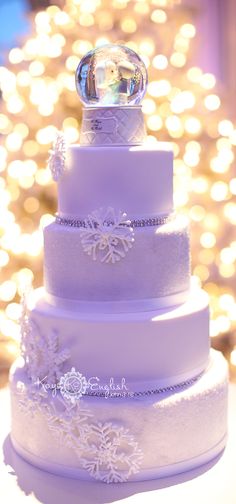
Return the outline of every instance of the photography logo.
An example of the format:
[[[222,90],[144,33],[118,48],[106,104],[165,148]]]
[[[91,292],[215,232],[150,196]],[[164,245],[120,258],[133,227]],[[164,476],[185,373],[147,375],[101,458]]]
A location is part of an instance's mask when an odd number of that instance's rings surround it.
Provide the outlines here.
[[[65,399],[69,400],[74,403],[86,392],[88,384],[86,378],[79,372],[73,368],[61,377],[59,383],[60,392]]]

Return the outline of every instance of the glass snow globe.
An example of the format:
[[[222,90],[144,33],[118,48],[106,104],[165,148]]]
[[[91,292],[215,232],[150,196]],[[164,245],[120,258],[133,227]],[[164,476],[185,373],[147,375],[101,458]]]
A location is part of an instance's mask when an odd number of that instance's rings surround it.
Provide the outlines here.
[[[101,47],[96,48],[85,55],[81,60],[76,71],[76,89],[84,105],[93,107],[96,106],[102,107],[111,106],[138,105],[141,101],[145,93],[147,84],[147,70],[142,60],[134,51],[127,47],[119,45],[108,44]]]

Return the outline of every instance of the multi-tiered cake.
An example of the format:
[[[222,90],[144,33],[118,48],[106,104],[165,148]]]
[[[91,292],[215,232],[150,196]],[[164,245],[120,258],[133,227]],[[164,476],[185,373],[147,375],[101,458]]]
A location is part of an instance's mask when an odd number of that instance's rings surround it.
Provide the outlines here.
[[[207,294],[197,287],[191,286],[188,224],[185,219],[175,214],[173,208],[173,159],[170,145],[161,143],[146,144],[144,122],[139,103],[145,91],[147,79],[145,67],[140,58],[126,47],[106,46],[90,53],[83,58],[76,72],[77,89],[85,106],[82,124],[80,145],[66,146],[63,136],[59,134],[50,155],[49,164],[54,178],[58,183],[58,213],[54,222],[44,229],[44,264],[45,292],[24,296],[21,326],[23,359],[15,364],[11,373],[12,417],[12,442],[17,452],[28,461],[45,470],[84,479],[98,479],[109,483],[153,478],[185,471],[213,459],[225,447],[227,398],[227,365],[221,354],[209,349],[209,311]]]

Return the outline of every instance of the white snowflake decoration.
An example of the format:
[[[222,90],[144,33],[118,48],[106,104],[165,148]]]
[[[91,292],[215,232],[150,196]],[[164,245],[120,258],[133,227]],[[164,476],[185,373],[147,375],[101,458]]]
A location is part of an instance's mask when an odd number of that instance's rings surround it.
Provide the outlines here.
[[[48,166],[51,172],[54,181],[58,181],[63,173],[65,169],[66,151],[66,143],[64,135],[62,132],[57,132],[57,135],[55,140],[53,144],[53,148],[49,152],[50,155],[48,161]]]
[[[131,225],[131,221],[127,219],[127,214],[120,211],[116,212],[113,208],[109,207],[106,211],[102,208],[94,211],[87,217],[85,229],[81,229],[81,241],[83,250],[95,260],[99,257],[102,263],[111,263],[113,264],[126,256],[126,254],[132,246],[134,241],[134,231]]]
[[[87,446],[88,439],[90,432],[89,419],[93,416],[90,410],[83,407],[81,402],[77,400],[77,403],[72,406],[66,405],[63,411],[59,413],[55,411],[48,415],[48,423],[49,429],[56,438],[57,438],[58,442],[74,450],[79,458]]]
[[[19,318],[19,322],[21,334],[21,351],[22,349],[22,345],[25,338],[29,330],[29,318],[28,313],[29,315],[28,305],[28,301],[33,291],[31,281],[25,288],[22,294],[20,302],[21,309],[21,313]]]
[[[90,427],[91,434],[88,439],[88,448],[85,452],[82,458],[83,467],[96,479],[108,483],[126,482],[131,475],[139,471],[143,455],[142,451],[138,448],[138,444],[128,430],[121,426],[118,426],[110,422],[102,423],[98,422],[97,424],[92,424]]]
[[[48,400],[44,393],[40,393],[32,386],[17,393],[21,395],[18,401],[20,411],[33,419],[37,418],[38,414],[43,414],[47,420],[48,428],[59,444],[73,450],[78,458],[81,468],[87,471],[95,479],[108,483],[126,482],[131,475],[139,471],[143,457],[143,453],[135,439],[128,429],[111,422],[94,422],[95,418],[91,410],[84,403],[84,399],[81,399],[74,403],[65,400],[61,395],[57,395],[53,400]]]
[[[94,415],[90,410],[83,406],[83,399],[72,405],[70,402],[64,403],[65,409],[59,414],[54,410],[51,415],[48,415],[48,422],[49,428],[53,435],[57,438],[58,442],[74,450],[83,468],[88,471],[91,476],[98,480],[108,483],[122,482],[127,481],[130,475],[139,471],[143,455],[142,451],[138,448],[138,444],[128,430],[121,426],[118,426],[110,422],[102,423],[94,423]]]
[[[33,418],[37,417],[40,410],[41,410],[45,413],[48,409],[48,405],[42,400],[47,396],[47,392],[42,389],[30,386],[27,391],[27,393],[25,389],[18,391],[18,403],[20,411],[24,413],[27,416]]]
[[[41,332],[38,326],[29,315],[29,310],[28,312],[26,295],[22,295],[22,314],[20,319],[21,337],[21,354],[24,359],[28,376],[33,382],[45,379],[45,382],[49,384],[53,383],[54,384],[59,380],[62,374],[62,366],[66,360],[70,358],[70,353],[68,349],[60,350],[58,332],[54,329],[45,337]]]

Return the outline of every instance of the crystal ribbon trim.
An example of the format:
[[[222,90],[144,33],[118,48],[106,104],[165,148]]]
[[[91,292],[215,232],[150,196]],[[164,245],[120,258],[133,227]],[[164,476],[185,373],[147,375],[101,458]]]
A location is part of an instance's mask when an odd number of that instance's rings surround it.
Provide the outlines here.
[[[169,477],[176,474],[189,471],[209,462],[222,452],[225,446],[227,438],[227,434],[225,434],[216,445],[212,446],[210,449],[195,457],[172,464],[161,465],[163,466],[147,469],[141,469],[138,474],[133,474],[130,476],[128,481],[141,481],[154,479],[158,478]],[[19,455],[30,463],[43,470],[62,476],[66,476],[76,478],[83,480],[94,481],[94,478],[85,470],[70,466],[63,465],[59,463],[49,461],[33,454],[21,446],[11,433],[11,441],[14,448]]]
[[[161,310],[181,304],[187,301],[190,294],[189,290],[178,292],[170,295],[156,298],[151,298],[134,300],[116,301],[87,301],[63,298],[45,292],[45,300],[51,305],[61,309],[66,309],[83,313],[99,313],[103,314],[108,313],[129,313],[143,311]]]
[[[160,215],[155,217],[135,219],[130,219],[129,225],[133,228],[156,226],[162,225],[173,220],[176,214],[175,213]],[[84,228],[88,227],[88,220],[84,219],[69,217],[65,217],[58,215],[60,214],[55,214],[55,219],[58,224],[66,226],[80,228]],[[114,223],[108,220],[107,225]],[[95,226],[98,224],[94,221]]]
[[[142,391],[134,391],[130,390],[130,394],[129,391],[125,394],[121,392],[116,392],[112,395],[107,394],[106,392],[96,391],[85,392],[83,395],[85,396],[100,397],[122,398],[127,397],[131,398],[154,395],[158,394],[162,394],[170,392],[174,392],[179,391],[183,389],[192,385],[200,379],[203,373],[203,371],[194,377],[178,383],[174,385],[167,386],[159,388],[155,388]]]

